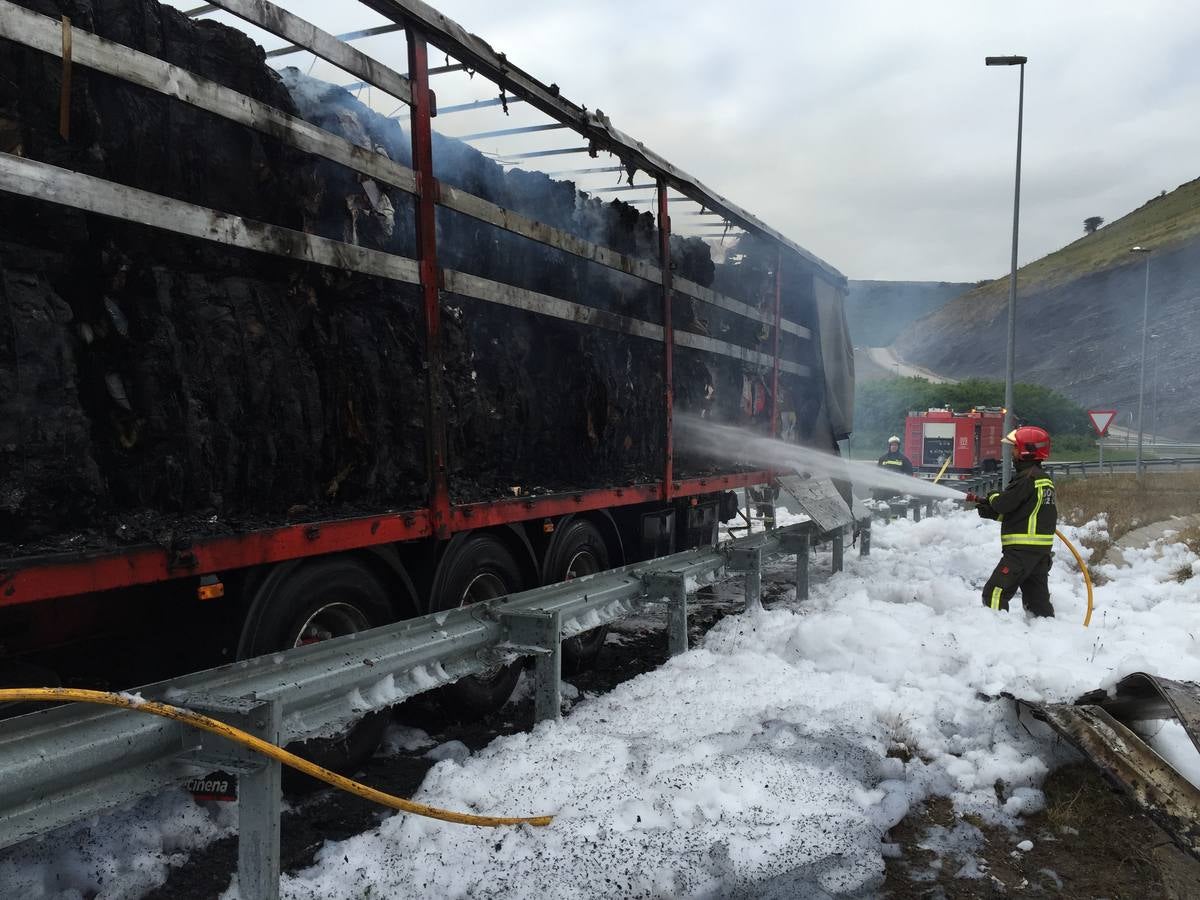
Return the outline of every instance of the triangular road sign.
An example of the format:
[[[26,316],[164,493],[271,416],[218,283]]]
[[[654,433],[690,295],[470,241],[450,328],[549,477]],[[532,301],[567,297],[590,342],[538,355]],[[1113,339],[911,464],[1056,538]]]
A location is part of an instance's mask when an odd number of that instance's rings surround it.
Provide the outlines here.
[[[1106,434],[1108,428],[1116,415],[1116,410],[1089,410],[1088,415],[1098,435],[1102,437]]]

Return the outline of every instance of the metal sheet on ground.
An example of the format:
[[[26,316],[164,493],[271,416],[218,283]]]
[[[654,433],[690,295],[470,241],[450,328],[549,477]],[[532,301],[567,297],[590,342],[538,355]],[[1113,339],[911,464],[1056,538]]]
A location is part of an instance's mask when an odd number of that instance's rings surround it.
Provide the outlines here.
[[[1142,720],[1174,718],[1182,725],[1195,747],[1200,751],[1200,684],[1178,681],[1146,673],[1133,673],[1119,681],[1111,698],[1093,700],[1089,694],[1088,700],[1101,706],[1117,719],[1127,723]]]
[[[823,532],[832,531],[852,523],[854,519],[853,514],[831,479],[803,479],[798,476],[790,475],[777,478],[781,489],[780,502],[790,512],[807,514]]]
[[[1200,791],[1160,757],[1131,730],[1097,705],[1035,704],[1030,707],[1035,717],[1045,722],[1077,748],[1098,767],[1150,816],[1183,850],[1200,860]]]

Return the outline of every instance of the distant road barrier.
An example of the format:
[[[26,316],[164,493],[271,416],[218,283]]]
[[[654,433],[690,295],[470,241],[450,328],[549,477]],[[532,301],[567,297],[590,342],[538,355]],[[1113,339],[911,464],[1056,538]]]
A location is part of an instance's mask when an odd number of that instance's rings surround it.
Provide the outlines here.
[[[1099,474],[1113,474],[1136,471],[1137,465],[1136,460],[1106,461],[1102,464],[1097,461],[1064,462],[1048,464],[1045,469],[1051,476],[1082,477]],[[1200,456],[1189,456],[1170,458],[1143,458],[1142,466],[1147,469],[1180,471],[1200,467]]]
[[[1068,478],[1136,472],[1137,460],[1121,460],[1117,461],[1106,461],[1102,464],[1097,461],[1078,461],[1049,463],[1044,467],[1047,473],[1056,478]],[[947,486],[985,496],[990,492],[1003,489],[999,472],[947,483]],[[1172,471],[1178,472],[1200,468],[1200,456],[1143,459],[1142,464],[1147,470]]]

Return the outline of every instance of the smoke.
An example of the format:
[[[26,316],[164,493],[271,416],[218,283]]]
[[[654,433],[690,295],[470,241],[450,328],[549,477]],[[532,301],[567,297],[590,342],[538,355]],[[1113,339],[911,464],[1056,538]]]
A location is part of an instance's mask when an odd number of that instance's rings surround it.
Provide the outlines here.
[[[674,439],[679,450],[725,461],[775,469],[791,470],[809,475],[851,480],[856,486],[940,499],[961,499],[964,494],[951,488],[920,479],[892,472],[872,464],[845,460],[832,454],[756,434],[745,429],[713,423],[709,420],[685,414],[674,416]]]

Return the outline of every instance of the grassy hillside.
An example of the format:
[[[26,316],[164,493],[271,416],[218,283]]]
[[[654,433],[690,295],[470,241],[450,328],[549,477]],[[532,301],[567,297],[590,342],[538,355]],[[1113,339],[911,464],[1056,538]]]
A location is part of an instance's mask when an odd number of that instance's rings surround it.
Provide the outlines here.
[[[1182,185],[1166,195],[1153,198],[1137,209],[1064,247],[1018,269],[1018,290],[1020,294],[1044,291],[1090,274],[1131,263],[1130,247],[1136,245],[1152,247],[1157,252],[1200,236],[1200,178]],[[1009,292],[1009,275],[986,283],[963,295],[960,308],[990,308],[996,304],[1006,302]]]

